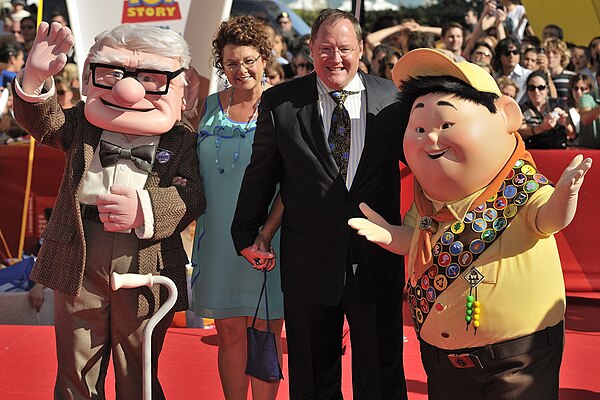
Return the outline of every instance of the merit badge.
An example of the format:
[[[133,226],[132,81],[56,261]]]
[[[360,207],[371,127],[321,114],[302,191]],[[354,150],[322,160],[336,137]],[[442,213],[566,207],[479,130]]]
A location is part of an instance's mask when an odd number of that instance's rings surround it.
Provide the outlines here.
[[[533,175],[533,179],[537,182],[541,184],[546,184],[549,182],[548,179],[543,175],[538,173]]]
[[[447,280],[446,276],[440,274],[434,278],[434,286],[438,291],[442,291],[445,290],[448,284],[448,280]]]
[[[475,219],[475,214],[472,212],[467,212],[464,218],[464,220],[467,224]]]
[[[416,286],[415,289],[415,297],[420,300],[423,296],[422,289],[420,286]]]
[[[480,205],[475,208],[474,207],[474,211],[478,212],[482,212],[486,208],[486,204],[484,203]]]
[[[521,172],[522,172],[528,175],[532,175],[536,173],[537,172],[533,166],[531,165],[525,165],[521,168]]]
[[[432,254],[437,257],[441,253],[442,247],[440,243],[436,243],[432,250]]]
[[[472,227],[473,231],[477,232],[481,232],[486,229],[487,225],[486,221],[481,218],[477,218],[479,219],[474,220],[472,224]]]
[[[441,236],[440,240],[443,245],[449,245],[454,239],[454,235],[450,232],[446,232]]]
[[[464,229],[465,225],[463,223],[459,222],[456,222],[451,225],[450,229],[452,233],[457,234],[461,233]]]
[[[480,239],[475,239],[470,243],[469,248],[470,251],[475,254],[479,254],[483,252],[485,248],[485,243]]]
[[[482,233],[481,237],[484,242],[489,243],[493,241],[496,237],[497,233],[495,230],[491,229],[487,229]]]
[[[497,219],[497,220],[493,222],[493,226],[494,230],[499,231],[503,230],[507,225],[507,220],[503,217],[501,217]]]
[[[514,217],[517,213],[517,206],[513,204],[510,204],[504,209],[503,214],[506,218],[510,218]]]
[[[438,273],[438,268],[436,265],[432,265],[428,270],[427,274],[432,280]]]
[[[457,255],[461,253],[462,251],[464,246],[463,245],[460,241],[456,241],[452,243],[449,248],[449,252],[453,255]]]
[[[529,181],[525,184],[524,189],[524,191],[528,193],[532,193],[536,191],[539,187],[539,183],[535,181]]]
[[[493,205],[496,210],[502,210],[507,206],[508,202],[506,198],[504,197],[500,197],[495,200]]]
[[[433,303],[435,301],[436,297],[436,293],[434,288],[433,287],[429,287],[426,291],[426,298],[428,301]]]
[[[447,267],[445,272],[447,277],[451,279],[456,278],[460,273],[460,268],[456,263],[452,263]]]
[[[526,175],[522,173],[517,173],[513,179],[513,181],[514,185],[518,186],[522,186],[527,180],[527,179]]]
[[[445,252],[442,252],[438,258],[438,265],[442,266],[444,267],[449,265],[451,261],[451,256],[449,253]]]
[[[424,318],[423,314],[421,310],[417,308],[415,311],[415,315],[417,320],[419,323],[423,323]]]
[[[472,263],[473,257],[472,253],[465,251],[458,256],[458,261],[460,265],[465,266],[467,266]]]
[[[511,169],[507,174],[507,175],[505,179],[505,180],[509,180],[513,178],[515,174],[515,173],[514,169]]]
[[[488,208],[484,211],[483,216],[484,220],[490,222],[490,221],[494,221],[497,218],[498,214],[496,209],[490,208]]]
[[[504,197],[508,198],[509,199],[513,197],[514,197],[517,192],[517,191],[516,187],[512,185],[509,185],[504,188],[503,193]]]
[[[522,205],[526,203],[528,198],[528,194],[524,192],[520,192],[515,198],[513,203],[519,206]]]
[[[428,314],[429,312],[429,305],[426,299],[422,298],[420,302],[420,307],[424,314]]]

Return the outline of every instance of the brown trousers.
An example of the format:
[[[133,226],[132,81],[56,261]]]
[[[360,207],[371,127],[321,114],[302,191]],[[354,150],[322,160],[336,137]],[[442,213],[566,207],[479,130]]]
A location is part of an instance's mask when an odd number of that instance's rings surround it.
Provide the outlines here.
[[[116,398],[124,400],[142,399],[142,346],[143,330],[149,320],[137,318],[137,289],[120,289],[114,293],[110,287],[110,276],[112,272],[125,273],[138,271],[138,239],[134,233],[126,234],[105,232],[101,223],[84,220],[86,243],[86,264],[81,293],[77,298],[55,292],[55,328],[58,369],[54,397],[61,400],[105,399],[105,381],[109,360],[112,353],[115,374]],[[174,315],[171,311],[154,329],[152,339],[152,367],[153,399],[165,399],[157,376],[158,359],[166,333]]]

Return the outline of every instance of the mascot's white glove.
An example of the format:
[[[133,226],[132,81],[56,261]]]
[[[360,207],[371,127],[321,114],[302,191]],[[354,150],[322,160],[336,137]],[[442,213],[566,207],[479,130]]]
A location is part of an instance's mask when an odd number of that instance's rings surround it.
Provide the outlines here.
[[[111,232],[117,232],[139,227],[144,224],[144,219],[143,214],[136,190],[126,186],[120,185],[113,185],[110,189],[111,194],[102,194],[97,196],[96,201],[100,218],[104,225],[105,230]]]
[[[356,229],[358,234],[364,236],[368,240],[375,243],[383,245],[388,245],[392,242],[391,225],[384,220],[379,214],[374,211],[365,203],[360,203],[359,208],[366,217],[367,218],[352,218],[347,222],[352,228]]]
[[[592,158],[584,158],[581,154],[574,157],[561,176],[555,187],[553,194],[548,201],[540,210],[536,218],[536,225],[540,231],[549,234],[557,232],[568,226],[574,217],[576,212],[579,191],[583,182],[585,175],[592,165]]]

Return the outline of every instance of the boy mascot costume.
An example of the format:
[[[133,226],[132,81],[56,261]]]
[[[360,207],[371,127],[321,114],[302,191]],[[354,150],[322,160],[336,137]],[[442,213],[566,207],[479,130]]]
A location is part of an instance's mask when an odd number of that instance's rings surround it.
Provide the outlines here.
[[[363,203],[361,209],[367,218],[353,218],[348,223],[368,239],[395,253],[409,255],[407,297],[412,318],[421,346],[421,357],[428,379],[428,398],[435,400],[479,400],[558,399],[559,373],[564,343],[565,291],[558,251],[553,235],[571,222],[576,210],[578,191],[593,161],[576,155],[554,188],[538,170],[517,131],[523,119],[519,107],[512,98],[502,95],[491,75],[473,63],[454,61],[435,50],[417,49],[403,56],[393,69],[393,80],[400,89],[401,118],[405,159],[415,178],[414,201],[401,226],[392,226]]]
[[[41,143],[62,150],[66,158],[66,166],[53,213],[43,235],[44,242],[31,277],[35,281],[55,290],[55,324],[58,370],[54,395],[56,399],[105,398],[104,382],[111,353],[115,370],[117,399],[142,399],[142,332],[149,318],[167,298],[167,291],[158,287],[111,292],[109,279],[112,272],[162,275],[171,278],[180,290],[174,311],[187,309],[185,266],[188,260],[179,234],[205,210],[205,201],[195,148],[196,138],[193,132],[180,122],[182,110],[193,107],[197,94],[189,82],[197,82],[197,73],[189,67],[191,57],[186,41],[173,31],[139,25],[122,25],[98,35],[84,66],[89,72],[82,82],[88,99],[65,111],[58,105],[52,76],[62,70],[73,43],[73,36],[68,28],[43,22],[39,28],[25,67],[15,80],[14,108],[17,121]],[[154,330],[152,340],[152,361],[153,399],[165,398],[157,377],[157,364],[164,337],[174,315],[171,311]],[[184,177],[185,186],[173,186],[172,181],[175,176]]]

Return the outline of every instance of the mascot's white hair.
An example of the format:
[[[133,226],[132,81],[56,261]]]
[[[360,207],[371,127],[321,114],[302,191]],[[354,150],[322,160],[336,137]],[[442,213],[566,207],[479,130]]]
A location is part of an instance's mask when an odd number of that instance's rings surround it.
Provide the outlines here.
[[[90,74],[89,65],[90,62],[96,62],[100,51],[103,46],[115,48],[123,48],[128,50],[147,53],[161,56],[174,58],[178,60],[182,68],[188,69],[191,61],[191,57],[188,44],[182,36],[171,30],[148,25],[136,24],[122,24],[111,30],[105,31],[99,34],[95,38],[95,42],[90,49],[84,65],[83,77],[83,81],[87,82]],[[183,74],[179,76],[181,77],[185,85],[186,84]]]

